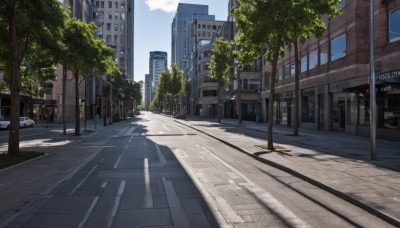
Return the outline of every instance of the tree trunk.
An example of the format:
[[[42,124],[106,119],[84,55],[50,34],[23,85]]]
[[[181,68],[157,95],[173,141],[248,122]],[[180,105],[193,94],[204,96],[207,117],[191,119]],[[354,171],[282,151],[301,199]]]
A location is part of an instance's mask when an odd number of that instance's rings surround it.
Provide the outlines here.
[[[63,67],[63,71],[62,88],[62,113],[63,131],[64,136],[66,133],[66,92],[67,74],[67,67],[64,63]]]
[[[20,105],[20,99],[19,95],[21,87],[20,82],[20,62],[19,57],[18,43],[16,19],[16,3],[11,2],[9,6],[9,11],[10,19],[9,17],[10,35],[10,47],[12,55],[10,59],[11,69],[10,94],[10,125],[9,134],[8,151],[8,155],[14,156],[19,154],[19,127]]]
[[[294,107],[293,114],[294,118],[293,125],[293,134],[294,136],[298,136],[299,128],[299,79],[300,75],[299,70],[299,57],[298,46],[298,42],[296,41],[294,45],[295,51],[295,81],[294,100]]]
[[[79,94],[79,72],[77,71],[74,76],[75,78],[75,105],[76,103],[75,112],[75,136],[79,136],[80,134],[80,111]]]
[[[271,62],[272,69],[272,73],[270,77],[270,83],[269,87],[270,93],[269,93],[268,122],[268,150],[275,150],[275,149],[273,145],[273,132],[274,112],[274,106],[275,80],[277,68],[277,63],[279,56],[279,45],[276,45],[275,50],[274,48],[273,58]]]
[[[220,108],[221,102],[221,93],[222,95],[221,91],[223,86],[220,82],[219,85],[220,83],[218,93],[217,112],[218,118],[218,123],[221,123],[221,106]]]
[[[241,84],[242,84],[240,76],[240,71],[241,70],[237,69],[237,78],[238,82],[237,99],[238,115],[238,120],[239,124],[242,124],[242,111],[241,94]]]

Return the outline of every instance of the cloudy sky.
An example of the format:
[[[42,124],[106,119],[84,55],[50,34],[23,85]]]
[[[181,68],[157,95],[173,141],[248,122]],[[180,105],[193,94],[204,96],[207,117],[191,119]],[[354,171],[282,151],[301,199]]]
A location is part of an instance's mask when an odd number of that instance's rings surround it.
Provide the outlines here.
[[[149,51],[164,51],[168,52],[168,65],[170,65],[171,45],[171,24],[179,2],[185,3],[209,5],[209,14],[216,16],[216,20],[225,21],[228,13],[228,0],[136,0],[135,3],[135,73],[135,81],[144,80],[145,74],[147,74],[149,70]]]

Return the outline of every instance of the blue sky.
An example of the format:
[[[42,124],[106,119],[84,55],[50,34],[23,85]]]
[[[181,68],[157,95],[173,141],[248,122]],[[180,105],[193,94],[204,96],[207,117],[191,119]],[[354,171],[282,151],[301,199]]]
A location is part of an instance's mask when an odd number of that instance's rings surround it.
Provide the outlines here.
[[[134,34],[135,38],[134,63],[135,71],[134,73],[135,81],[143,80],[149,69],[149,51],[166,51],[168,54],[168,65],[170,65],[171,45],[171,25],[178,3],[187,3],[209,5],[209,15],[216,15],[216,20],[225,21],[228,13],[228,0],[135,0],[135,29]]]

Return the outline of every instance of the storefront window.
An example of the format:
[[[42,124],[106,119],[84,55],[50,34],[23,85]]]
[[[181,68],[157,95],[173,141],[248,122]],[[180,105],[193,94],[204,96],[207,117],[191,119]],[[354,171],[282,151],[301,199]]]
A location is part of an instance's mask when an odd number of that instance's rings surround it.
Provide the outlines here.
[[[310,89],[306,90],[303,90],[301,99],[302,103],[302,121],[305,122],[314,122],[315,120],[315,93],[314,89]]]
[[[320,54],[319,52],[320,60],[320,65],[322,65],[327,64],[328,60],[328,55],[329,47],[328,43],[323,43],[322,45],[321,43],[320,50]]]
[[[369,98],[367,98],[363,96],[360,95],[359,98],[359,125],[369,125],[369,113],[370,111],[369,106],[370,108],[369,102]]]
[[[400,129],[400,91],[392,91],[385,95],[384,102],[384,127],[387,128],[396,129]]]
[[[285,65],[284,66],[284,78],[289,78],[290,76],[290,66],[291,65],[287,64]]]
[[[333,95],[332,112],[332,120],[333,126],[332,126],[334,130],[343,129],[345,128],[346,121],[345,118],[346,117],[345,112],[345,107],[346,95],[344,94],[335,94]]]

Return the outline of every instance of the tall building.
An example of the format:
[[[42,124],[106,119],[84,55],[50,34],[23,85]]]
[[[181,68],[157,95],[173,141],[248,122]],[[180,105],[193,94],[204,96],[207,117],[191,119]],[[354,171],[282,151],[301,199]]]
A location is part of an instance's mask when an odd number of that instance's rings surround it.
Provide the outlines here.
[[[209,77],[209,70],[208,66],[211,59],[213,46],[212,39],[219,34],[218,32],[222,27],[225,22],[212,20],[195,20],[192,24],[192,43],[194,44],[191,62],[188,66],[192,66],[192,75],[186,75],[187,78],[191,77],[192,97],[193,113],[202,116],[217,116],[218,93],[221,91],[216,80]]]
[[[153,51],[155,52],[150,52],[149,63],[149,73],[151,77],[152,84],[151,85],[151,98],[153,98],[155,94],[158,84],[161,73],[168,68],[168,57],[167,52],[157,51]]]
[[[148,110],[149,110],[150,105],[152,101],[152,97],[151,92],[152,91],[151,86],[152,83],[151,76],[150,74],[146,74],[145,77],[145,85],[144,92],[145,96],[144,97],[145,109]]]
[[[176,14],[173,20],[171,27],[171,62],[177,64],[179,69],[184,70],[188,64],[187,64],[190,59],[192,52],[192,48],[194,47],[193,40],[191,37],[191,31],[193,22],[198,19],[209,20],[214,21],[216,16],[212,15],[208,15],[208,6],[206,5],[179,3]]]
[[[117,0],[109,1],[91,0],[93,7],[91,18],[97,25],[97,39],[104,39],[107,45],[113,48],[116,51],[115,60],[120,68],[126,75],[128,79],[133,80],[133,29],[134,7],[133,0]]]

